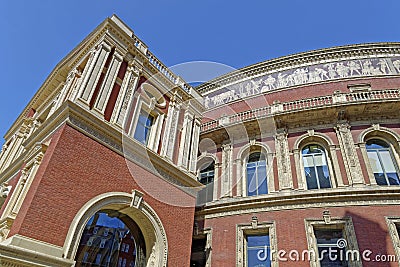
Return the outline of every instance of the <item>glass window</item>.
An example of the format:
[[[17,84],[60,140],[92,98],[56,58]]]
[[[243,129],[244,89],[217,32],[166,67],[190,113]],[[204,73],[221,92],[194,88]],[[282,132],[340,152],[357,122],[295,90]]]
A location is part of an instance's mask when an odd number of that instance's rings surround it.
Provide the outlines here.
[[[316,144],[311,144],[313,145],[308,145],[302,149],[302,155],[304,168],[306,179],[308,189],[312,189],[331,188],[331,183],[330,178],[325,151],[322,147]]]
[[[250,196],[265,194],[268,194],[267,176],[266,165],[266,160],[263,154],[259,152],[254,153],[250,154],[247,164],[246,168],[247,176],[247,195]]]
[[[137,231],[131,231],[119,217],[120,216],[110,217],[106,212],[98,212],[93,216],[91,217],[85,228],[80,241],[75,259],[77,267],[84,266],[89,266],[101,264],[103,266],[120,266],[125,263],[119,261],[120,252],[124,252],[123,248],[124,246],[126,252],[130,252],[126,250],[128,246],[126,242],[131,242],[130,245],[135,247],[135,249],[129,253],[125,253],[124,256],[127,260],[135,262],[137,257],[136,254],[136,240],[135,235],[141,241],[142,235]],[[96,235],[92,232],[96,227],[101,235]],[[113,211],[113,216],[115,216],[116,211]],[[105,233],[108,233],[107,237],[105,237]],[[134,221],[130,221],[133,225]]]
[[[318,254],[321,267],[347,267],[348,265],[346,259],[346,254],[345,249],[338,246],[340,240],[343,239],[343,231],[340,229],[323,229],[319,230],[315,230],[315,235],[317,242]]]
[[[215,172],[215,166],[214,161],[205,168],[201,170],[200,171],[198,180],[204,185],[206,185],[206,187],[201,190],[198,194],[198,204],[202,203],[209,202],[213,200],[213,194],[214,186],[213,184]]]
[[[139,115],[138,120],[135,131],[134,136],[135,139],[145,145],[147,145],[151,129],[152,126],[154,121],[154,117],[148,114],[142,110]]]
[[[246,235],[247,251],[247,267],[262,267],[271,266],[271,260],[270,256],[271,252],[269,235]]]
[[[376,181],[378,185],[400,185],[398,166],[396,164],[394,160],[393,154],[389,145],[385,142],[381,140],[377,139],[371,139],[366,142],[366,147],[370,165],[373,171]]]

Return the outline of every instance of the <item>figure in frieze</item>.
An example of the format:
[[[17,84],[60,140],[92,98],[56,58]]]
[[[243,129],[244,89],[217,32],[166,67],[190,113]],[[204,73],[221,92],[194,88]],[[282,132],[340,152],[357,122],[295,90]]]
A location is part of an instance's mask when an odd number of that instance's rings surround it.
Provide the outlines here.
[[[362,64],[362,75],[372,75],[373,73],[373,69],[374,69],[372,65],[372,62],[369,60],[365,60]]]
[[[317,71],[313,70],[315,71],[310,71],[308,74],[308,82],[317,82],[321,81],[321,79]]]
[[[388,65],[388,64],[385,59],[379,59],[378,65],[380,66],[380,70],[383,74],[387,74],[390,73],[390,69]]]
[[[328,79],[329,79],[329,76],[326,74],[329,73],[325,70],[321,68],[315,68],[315,70],[318,74],[321,80]]]
[[[287,84],[288,86],[295,85],[295,76],[297,76],[293,73],[287,76]]]
[[[345,64],[341,63],[342,62],[336,64],[336,70],[338,74],[341,77],[339,78],[344,78],[348,77],[349,67],[344,65]]]
[[[400,73],[400,60],[397,60],[393,61],[393,64],[395,68],[396,68],[399,73]]]
[[[209,107],[210,102],[210,98],[207,96],[205,96],[204,101],[205,108],[208,109]]]
[[[262,92],[263,92],[274,89],[275,88],[274,84],[276,80],[275,78],[270,75],[269,75],[267,79],[262,82],[266,85],[262,87]]]
[[[239,97],[241,98],[245,98],[247,95],[247,94],[244,87],[244,83],[240,83],[238,86],[239,93]]]
[[[252,95],[252,86],[250,82],[248,82],[245,87],[247,93],[247,97],[248,96]]]
[[[347,65],[348,67],[350,72],[350,76],[353,76],[354,72],[358,74],[359,75],[361,75],[360,71],[361,67],[358,63],[354,61],[350,61],[350,63],[349,61]]]
[[[262,84],[263,80],[261,79],[257,80],[252,80],[250,81],[252,85],[252,95],[259,93],[260,93],[261,82]]]
[[[285,77],[287,74],[285,74],[279,73],[278,76],[278,87],[284,87],[286,86],[288,81],[287,80]]]
[[[302,83],[307,83],[308,81],[308,70],[307,68],[304,68],[300,69],[301,84]]]
[[[336,76],[337,75],[336,72],[334,63],[330,63],[325,65],[326,66],[328,70],[328,74],[330,79],[334,79]]]

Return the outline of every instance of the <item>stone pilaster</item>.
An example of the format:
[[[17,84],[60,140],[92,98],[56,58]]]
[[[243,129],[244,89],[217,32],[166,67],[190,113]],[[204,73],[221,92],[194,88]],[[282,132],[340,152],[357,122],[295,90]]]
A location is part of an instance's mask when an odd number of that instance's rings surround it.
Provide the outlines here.
[[[221,197],[227,197],[232,196],[232,155],[233,149],[232,144],[228,143],[224,144],[222,144],[222,156],[221,177]]]
[[[191,152],[189,164],[189,170],[190,172],[195,173],[196,171],[197,157],[198,151],[198,147],[200,131],[201,122],[199,118],[195,118],[193,125],[193,130],[191,144]]]
[[[102,115],[104,115],[105,110],[106,108],[107,102],[111,94],[115,82],[117,78],[118,73],[123,60],[123,56],[121,54],[118,50],[115,50],[114,54],[112,56],[111,61],[106,74],[104,78],[104,82],[101,86],[99,93],[95,102],[94,109]]]
[[[356,185],[360,185],[365,183],[363,178],[359,161],[355,147],[354,141],[350,131],[350,126],[348,122],[342,121],[337,124],[335,128],[336,134],[339,141],[341,151],[343,156],[344,162],[346,168],[347,176],[349,179],[349,186]]]
[[[126,54],[125,59],[128,63],[127,71],[121,85],[121,89],[117,99],[116,103],[111,120],[114,123],[121,127],[124,125],[124,120],[131,105],[133,98],[133,94],[137,85],[140,75],[140,71],[142,68],[140,62],[133,58],[132,54]]]
[[[84,71],[82,76],[83,80],[79,90],[79,95],[82,100],[88,105],[93,94],[98,81],[105,65],[108,54],[111,52],[111,47],[103,41],[91,55],[88,62],[87,66]]]
[[[293,188],[293,184],[291,170],[289,152],[288,146],[287,133],[285,129],[280,129],[275,136],[275,143],[277,162],[278,171],[279,187],[280,190],[287,190]]]
[[[188,169],[189,152],[190,146],[190,141],[192,133],[193,123],[193,116],[187,109],[184,116],[183,128],[182,131],[180,146],[179,150],[178,165],[179,166],[185,169]]]
[[[181,105],[175,101],[171,101],[169,105],[168,110],[164,132],[162,147],[161,156],[163,156],[167,158],[172,161],[175,146],[178,127],[178,123],[180,110]]]

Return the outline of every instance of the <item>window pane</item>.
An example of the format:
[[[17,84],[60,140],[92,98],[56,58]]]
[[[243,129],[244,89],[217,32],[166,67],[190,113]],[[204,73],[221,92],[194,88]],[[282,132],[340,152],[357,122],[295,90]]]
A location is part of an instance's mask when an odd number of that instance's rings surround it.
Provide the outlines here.
[[[306,156],[303,156],[303,159],[304,167],[312,167],[314,166],[313,157],[310,155]]]
[[[317,169],[320,186],[320,188],[330,188],[331,186],[328,170],[327,166],[326,165],[324,166],[318,166]]]
[[[391,185],[400,185],[399,177],[397,173],[386,173],[386,174],[388,178],[390,186]]]
[[[318,187],[315,171],[314,167],[306,167],[305,170],[306,179],[307,183],[307,188],[310,189],[317,189]]]
[[[314,162],[315,166],[323,166],[328,164],[326,164],[325,155],[323,154],[316,154],[318,155],[314,155]]]
[[[390,173],[396,173],[396,169],[392,158],[389,151],[379,151],[380,155],[385,172]]]
[[[255,165],[253,163],[249,163],[247,166],[247,174],[248,196],[252,196],[257,194],[256,189],[257,191],[257,186],[256,175],[255,171],[256,171]]]
[[[267,267],[271,266],[270,251],[270,244],[269,235],[251,235],[246,237],[247,241],[247,258],[248,267],[259,267],[263,266]]]
[[[388,184],[385,177],[383,173],[374,173],[375,178],[378,185],[388,185]]]
[[[378,156],[377,152],[373,151],[368,151],[368,156],[370,163],[372,169],[374,173],[383,173],[382,167],[381,167]]]
[[[265,161],[260,161],[258,165],[257,171],[258,187],[258,194],[266,194],[268,193],[267,184],[267,179],[266,166]]]

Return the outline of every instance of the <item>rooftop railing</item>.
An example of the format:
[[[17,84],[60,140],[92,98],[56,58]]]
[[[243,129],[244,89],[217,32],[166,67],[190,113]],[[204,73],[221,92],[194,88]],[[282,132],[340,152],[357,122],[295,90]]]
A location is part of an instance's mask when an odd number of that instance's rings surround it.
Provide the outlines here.
[[[400,100],[400,89],[393,89],[389,90],[379,90],[358,92],[344,93],[336,92],[332,95],[328,96],[323,96],[286,102],[281,103],[276,101],[273,105],[242,112],[228,116],[223,116],[215,120],[209,121],[201,125],[201,131],[204,132],[219,128],[225,126],[263,118],[275,114],[281,114],[316,108],[328,107],[337,105],[350,104],[375,101]]]

